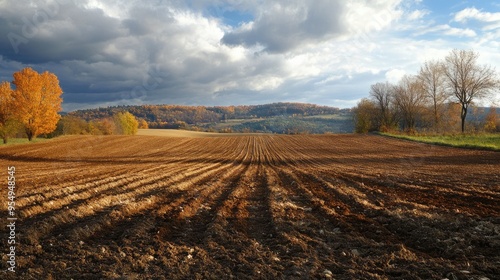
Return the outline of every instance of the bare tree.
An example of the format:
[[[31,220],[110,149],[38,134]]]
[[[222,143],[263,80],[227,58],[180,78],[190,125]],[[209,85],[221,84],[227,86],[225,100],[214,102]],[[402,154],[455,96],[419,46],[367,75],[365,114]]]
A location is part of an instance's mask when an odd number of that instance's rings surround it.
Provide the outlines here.
[[[469,106],[474,100],[485,97],[491,94],[493,90],[497,89],[500,83],[496,75],[496,71],[489,66],[483,65],[478,65],[477,60],[479,55],[471,50],[459,50],[455,49],[446,57],[443,66],[443,70],[447,78],[446,83],[447,89],[450,95],[458,101],[461,105],[461,131],[465,132],[465,121]]]
[[[421,84],[416,76],[411,76],[405,75],[397,86],[395,86],[394,97],[394,102],[398,109],[401,114],[403,123],[403,127],[410,132],[414,131],[417,119],[422,112],[423,111],[426,99],[425,93]]]
[[[442,63],[437,61],[426,62],[421,68],[417,77],[427,98],[428,98],[432,106],[433,122],[434,128],[438,128],[444,108],[443,109],[444,105],[448,98],[448,96],[445,90],[445,81],[446,77],[443,70]]]
[[[393,99],[394,86],[387,82],[383,83],[378,83],[371,85],[370,95],[377,106],[379,111],[378,124],[380,129],[383,130],[393,126],[395,122],[394,113],[391,107]]]

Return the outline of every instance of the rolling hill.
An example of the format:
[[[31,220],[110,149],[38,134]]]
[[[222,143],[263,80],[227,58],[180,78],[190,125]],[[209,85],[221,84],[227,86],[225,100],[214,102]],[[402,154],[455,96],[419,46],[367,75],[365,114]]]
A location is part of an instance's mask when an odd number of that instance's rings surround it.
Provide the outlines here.
[[[169,129],[178,129],[213,132],[248,132],[290,134],[305,134],[312,133],[316,134],[331,133],[349,133],[353,131],[353,126],[351,110],[311,104],[295,103],[272,103],[274,104],[239,106],[217,106],[213,107],[199,106],[163,105],[119,106],[82,110],[69,113],[88,121],[110,117],[117,112],[128,111],[138,118],[146,120],[150,128]]]

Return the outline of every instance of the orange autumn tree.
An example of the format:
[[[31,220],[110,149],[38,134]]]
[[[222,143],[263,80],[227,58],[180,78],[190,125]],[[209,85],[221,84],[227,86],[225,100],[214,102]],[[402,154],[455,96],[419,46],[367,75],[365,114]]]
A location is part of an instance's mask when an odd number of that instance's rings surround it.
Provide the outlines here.
[[[13,83],[16,87],[13,93],[13,104],[17,118],[21,122],[24,127],[29,140],[30,141],[38,135],[54,131],[60,116],[58,113],[61,109],[62,98],[61,97],[62,93],[57,76],[47,71],[41,74],[28,67],[20,71],[13,74],[14,78]]]
[[[7,143],[8,137],[10,137],[13,132],[17,129],[17,121],[15,120],[13,102],[13,91],[9,82],[2,82],[0,85],[0,138],[2,138],[4,144]]]

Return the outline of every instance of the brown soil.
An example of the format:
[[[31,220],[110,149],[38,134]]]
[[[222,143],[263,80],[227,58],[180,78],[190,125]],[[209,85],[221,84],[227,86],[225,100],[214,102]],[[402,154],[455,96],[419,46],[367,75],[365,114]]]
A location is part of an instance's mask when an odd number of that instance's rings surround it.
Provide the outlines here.
[[[1,147],[0,154],[1,181],[7,182],[7,166],[16,166],[17,266],[15,274],[7,272],[7,220],[2,217],[0,235],[4,237],[0,279],[313,279],[498,279],[500,270],[500,153],[440,147],[373,136],[344,135],[312,136],[262,136],[182,138],[143,136],[63,137],[43,143]],[[2,187],[0,212],[7,213],[7,190]]]

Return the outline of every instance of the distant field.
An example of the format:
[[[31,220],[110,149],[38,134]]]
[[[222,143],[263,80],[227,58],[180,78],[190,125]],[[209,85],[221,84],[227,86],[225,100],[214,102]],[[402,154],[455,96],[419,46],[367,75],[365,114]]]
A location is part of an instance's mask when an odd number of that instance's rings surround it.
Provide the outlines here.
[[[464,148],[468,148],[483,149],[500,151],[500,134],[489,134],[467,135],[445,135],[423,136],[393,135],[395,134],[382,134],[384,135],[398,138],[427,143],[432,144],[448,146]]]
[[[314,134],[337,133],[351,133],[353,130],[352,116],[344,114],[331,114],[327,115],[296,116],[288,115],[284,115],[265,118],[235,119],[228,119],[227,121],[215,123],[207,123],[199,125],[204,129],[209,129],[219,131],[230,130],[234,132],[243,132],[245,131],[267,133],[286,134]]]
[[[307,119],[323,119],[340,120],[348,120],[352,119],[352,117],[351,115],[339,114],[330,114],[326,115],[319,115],[305,116],[302,118]]]
[[[211,137],[229,137],[236,136],[251,135],[253,134],[235,133],[217,133],[203,132],[191,131],[171,129],[139,129],[137,135],[148,136],[153,136],[176,137],[194,138]],[[257,133],[252,135],[258,135]]]

